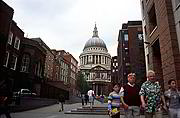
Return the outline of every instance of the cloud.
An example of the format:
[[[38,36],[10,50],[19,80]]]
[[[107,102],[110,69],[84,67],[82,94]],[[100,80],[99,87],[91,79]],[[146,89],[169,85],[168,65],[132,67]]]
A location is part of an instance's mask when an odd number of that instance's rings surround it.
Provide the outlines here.
[[[40,37],[50,48],[60,50],[58,49],[63,49],[71,53],[79,62],[79,56],[82,52],[85,44],[88,39],[92,37],[95,22],[96,22],[99,33],[100,38],[103,39],[111,55],[117,55],[117,43],[119,30],[122,26],[122,23],[126,23],[130,20],[137,20],[141,19],[140,10],[140,1],[134,0],[74,0],[53,0],[49,1],[41,0],[6,0],[5,2],[9,4],[14,10],[14,19],[23,31],[30,37]]]

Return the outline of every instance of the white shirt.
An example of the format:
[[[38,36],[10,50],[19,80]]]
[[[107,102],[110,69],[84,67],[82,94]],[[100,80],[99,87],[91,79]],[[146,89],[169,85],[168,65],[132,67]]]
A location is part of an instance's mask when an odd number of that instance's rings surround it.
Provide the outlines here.
[[[88,92],[88,96],[93,96],[94,95],[94,91],[93,90],[89,90]]]

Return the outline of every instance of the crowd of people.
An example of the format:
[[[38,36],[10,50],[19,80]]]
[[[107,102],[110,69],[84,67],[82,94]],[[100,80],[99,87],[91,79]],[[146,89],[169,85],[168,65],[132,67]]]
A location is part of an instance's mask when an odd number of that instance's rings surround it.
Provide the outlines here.
[[[169,117],[170,118],[180,118],[180,93],[177,88],[175,79],[171,79],[168,81],[169,89],[166,91],[164,93],[156,77],[155,76],[155,72],[151,70],[149,70],[147,74],[147,79],[139,88],[136,84],[136,77],[135,73],[129,73],[127,77],[128,81],[128,83],[121,87],[120,88],[119,84],[115,84],[113,88],[114,91],[109,94],[108,107],[109,115],[113,118],[120,118],[120,108],[123,107],[124,109],[125,114],[125,118],[140,118],[140,111],[144,111],[145,117],[146,118],[163,118],[163,111],[167,112]]]

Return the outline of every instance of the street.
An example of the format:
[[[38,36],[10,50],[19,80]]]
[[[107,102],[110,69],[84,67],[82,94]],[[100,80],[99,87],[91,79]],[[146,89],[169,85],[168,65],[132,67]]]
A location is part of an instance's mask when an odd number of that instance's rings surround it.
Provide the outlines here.
[[[54,105],[45,107],[33,110],[25,111],[26,112],[11,113],[12,118],[92,118],[96,117],[101,118],[109,118],[109,116],[107,115],[87,115],[71,114],[64,114],[64,112],[58,112],[59,108],[59,105],[57,104]],[[65,104],[64,106],[64,110],[67,111],[72,110],[70,109],[76,108],[81,106],[81,103],[78,103],[74,104]]]

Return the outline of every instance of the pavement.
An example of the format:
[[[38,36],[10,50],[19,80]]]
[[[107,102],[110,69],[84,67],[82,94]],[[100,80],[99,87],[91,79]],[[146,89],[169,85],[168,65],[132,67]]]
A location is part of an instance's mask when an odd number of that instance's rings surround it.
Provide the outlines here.
[[[57,103],[57,100],[55,99],[39,98],[37,97],[22,97],[20,101],[20,105],[15,105],[15,103],[10,105],[10,111],[13,112],[20,112],[30,110],[39,108],[55,104]]]
[[[15,103],[11,104],[10,107],[11,112],[20,112],[24,111],[31,110],[47,106],[53,105],[58,103],[59,102],[55,99],[42,98],[34,97],[22,97],[20,101],[20,105],[15,105]],[[81,103],[81,98],[74,96],[70,96],[70,98],[68,101],[67,99],[65,104],[70,104]]]
[[[107,115],[94,115],[88,114],[90,115],[84,114],[65,114],[65,112],[70,111],[73,109],[78,109],[76,108],[82,107],[81,100],[80,98],[76,97],[72,97],[71,99],[64,104],[64,111],[60,112],[59,113],[60,105],[56,102],[58,101],[53,99],[39,98],[26,98],[20,102],[24,104],[22,104],[18,106],[14,107],[14,109],[12,113],[11,114],[12,118],[60,118],[96,118],[94,117],[103,118],[109,118],[109,116]],[[107,106],[107,104],[102,104],[98,101],[95,100],[95,105],[98,106]],[[124,115],[119,116],[122,118],[124,118]],[[139,118],[144,118],[144,115],[143,115]],[[165,116],[164,118],[166,118]]]

